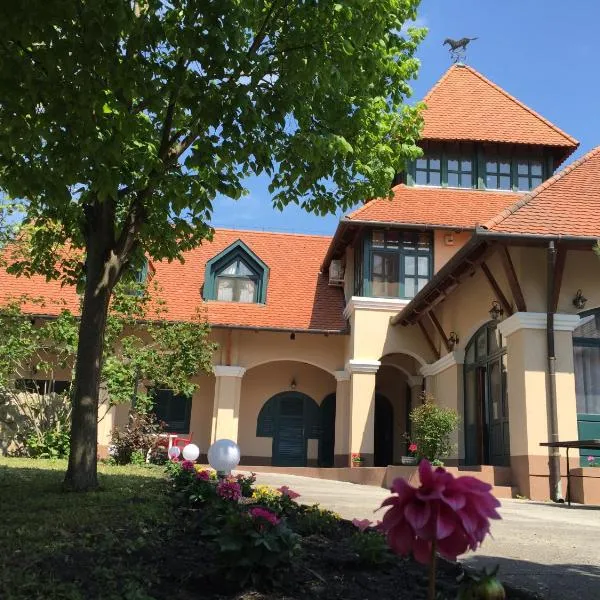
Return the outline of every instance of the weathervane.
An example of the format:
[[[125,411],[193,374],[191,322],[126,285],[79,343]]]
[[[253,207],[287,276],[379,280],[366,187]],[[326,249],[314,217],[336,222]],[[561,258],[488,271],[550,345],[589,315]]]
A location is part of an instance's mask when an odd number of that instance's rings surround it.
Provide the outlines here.
[[[449,45],[450,56],[453,62],[456,63],[461,62],[465,60],[466,56],[467,45],[472,41],[478,39],[477,37],[471,38],[464,37],[457,40],[446,38],[442,45]]]

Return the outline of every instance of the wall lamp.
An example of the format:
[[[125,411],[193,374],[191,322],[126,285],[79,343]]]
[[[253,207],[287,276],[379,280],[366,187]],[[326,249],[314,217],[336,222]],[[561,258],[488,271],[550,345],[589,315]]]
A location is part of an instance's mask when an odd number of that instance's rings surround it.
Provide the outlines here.
[[[489,311],[490,318],[495,321],[499,320],[503,315],[504,314],[504,310],[501,306],[499,302],[496,300],[494,300],[491,307]]]
[[[448,342],[452,351],[459,343],[459,337],[457,333],[453,331],[449,332]]]
[[[297,384],[295,378],[293,378],[290,384],[290,389],[294,391],[297,388]]]
[[[587,301],[587,298],[584,297],[581,289],[578,289],[572,301],[574,306],[579,310],[580,310],[584,309]]]

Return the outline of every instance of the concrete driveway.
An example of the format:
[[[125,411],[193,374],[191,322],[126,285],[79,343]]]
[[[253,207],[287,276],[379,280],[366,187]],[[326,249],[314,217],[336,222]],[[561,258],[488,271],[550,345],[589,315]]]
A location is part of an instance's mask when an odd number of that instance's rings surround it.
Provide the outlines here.
[[[500,564],[500,577],[516,586],[538,593],[548,600],[600,600],[600,507],[567,506],[518,500],[503,500],[501,511],[504,520],[492,523],[493,539],[488,538],[477,553],[470,553],[463,558],[464,562],[477,567]],[[381,517],[373,512],[388,495],[388,491],[380,488],[327,480],[272,473],[257,474],[258,483],[276,486],[286,485],[303,496],[298,500],[308,504],[317,503],[338,513],[345,518],[369,518],[375,520]]]

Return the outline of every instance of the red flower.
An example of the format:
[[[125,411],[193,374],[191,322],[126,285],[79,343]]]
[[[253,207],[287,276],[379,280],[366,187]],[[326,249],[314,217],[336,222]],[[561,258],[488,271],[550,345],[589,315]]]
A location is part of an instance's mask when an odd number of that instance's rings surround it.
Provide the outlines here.
[[[271,525],[276,526],[280,521],[279,517],[274,513],[267,509],[259,507],[255,507],[250,510],[249,513],[253,519],[260,520],[268,521]]]
[[[218,495],[222,498],[227,500],[238,501],[241,496],[241,487],[238,482],[226,480],[221,480],[217,485],[216,490]]]
[[[419,466],[420,488],[414,488],[401,478],[394,480],[391,490],[394,494],[381,504],[389,507],[379,528],[385,532],[389,546],[398,554],[406,555],[412,552],[416,560],[423,563],[430,561],[432,542],[436,539],[438,552],[447,559],[454,560],[469,549],[476,550],[490,530],[489,518],[500,519],[496,509],[500,504],[491,493],[491,486],[472,477],[465,476],[456,478],[441,467],[433,470],[428,460],[422,460]]]
[[[202,470],[198,472],[197,471],[196,478],[197,480],[206,481],[210,481],[211,477],[210,471],[208,470]]]
[[[416,452],[418,448],[416,443],[411,443],[408,448],[408,450],[412,453]]]
[[[196,464],[192,461],[188,460],[184,460],[181,464],[182,469],[186,471],[194,471],[195,469],[194,464]]]
[[[292,490],[287,486],[282,486],[276,490],[282,494],[282,496],[286,496],[291,500],[293,500],[301,496],[300,495],[300,494]]]

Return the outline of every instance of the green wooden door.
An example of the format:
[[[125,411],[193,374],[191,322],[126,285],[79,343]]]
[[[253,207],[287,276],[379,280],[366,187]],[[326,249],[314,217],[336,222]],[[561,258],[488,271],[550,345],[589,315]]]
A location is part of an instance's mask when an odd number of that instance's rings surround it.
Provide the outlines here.
[[[578,438],[581,440],[600,439],[600,414],[577,414],[578,432]],[[595,450],[581,450],[580,459],[581,466],[587,466],[590,464],[588,458],[590,456],[594,457],[594,462],[596,465],[600,465],[600,449]]]
[[[304,399],[298,395],[290,395],[279,398],[279,418],[273,441],[273,465],[280,466],[306,466],[306,441],[304,425]]]
[[[320,407],[321,419],[321,436],[319,440],[319,467],[334,467],[335,433],[336,399],[336,394],[329,394],[322,402]]]

